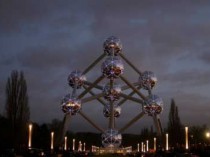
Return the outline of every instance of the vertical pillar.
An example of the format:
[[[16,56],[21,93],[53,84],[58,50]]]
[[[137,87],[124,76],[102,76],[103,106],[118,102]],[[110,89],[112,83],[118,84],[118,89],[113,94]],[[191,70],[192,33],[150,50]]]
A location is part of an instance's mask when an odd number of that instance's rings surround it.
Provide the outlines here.
[[[144,152],[144,145],[142,141],[141,144],[141,152]]]
[[[185,147],[187,151],[189,147],[188,142],[188,127],[185,127]]]
[[[54,132],[51,132],[51,150],[55,149],[54,148]]]
[[[150,141],[146,140],[146,152],[150,151],[149,150],[149,142]]]
[[[28,144],[28,148],[31,148],[32,144],[32,124],[29,124],[29,135]]]
[[[78,151],[79,151],[83,150],[81,148],[81,141],[79,141],[78,147]]]
[[[64,149],[66,152],[67,148],[67,136],[65,136],[64,141]]]
[[[157,142],[155,137],[154,140],[154,151],[156,151],[156,142]]]
[[[73,143],[72,148],[73,152],[75,149],[75,139],[73,139]]]
[[[166,149],[165,147],[166,151],[168,151],[169,147],[168,146],[168,133],[166,133]]]

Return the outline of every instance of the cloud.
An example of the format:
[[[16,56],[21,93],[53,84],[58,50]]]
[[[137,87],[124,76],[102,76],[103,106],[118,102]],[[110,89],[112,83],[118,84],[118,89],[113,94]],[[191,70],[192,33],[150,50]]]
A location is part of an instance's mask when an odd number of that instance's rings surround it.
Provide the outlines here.
[[[103,42],[108,36],[115,35],[121,39],[123,46],[123,53],[140,71],[151,70],[158,76],[158,85],[153,91],[165,99],[166,107],[162,115],[165,123],[167,119],[167,113],[169,109],[170,99],[174,97],[178,103],[186,104],[186,108],[181,109],[182,115],[189,106],[189,117],[193,116],[199,116],[197,111],[207,114],[207,105],[210,101],[207,96],[210,83],[209,80],[209,47],[210,23],[209,16],[210,12],[209,5],[210,1],[199,1],[189,0],[181,1],[168,0],[170,1],[160,0],[156,1],[150,0],[138,0],[130,2],[125,0],[117,1],[108,0],[104,1],[95,1],[91,0],[87,1],[42,1],[43,0],[31,1],[24,0],[20,1],[0,1],[0,51],[1,55],[0,62],[0,100],[2,105],[5,97],[3,90],[7,79],[13,69],[23,70],[28,84],[30,103],[32,113],[31,118],[36,121],[43,122],[49,121],[53,118],[62,118],[62,113],[59,107],[60,101],[65,94],[70,93],[72,88],[68,87],[67,78],[70,72],[76,68],[82,71],[103,53]],[[124,76],[132,82],[137,82],[139,75],[124,62],[125,66],[125,71]],[[101,75],[101,62],[87,74],[88,81],[92,81]],[[91,108],[90,116],[101,117],[96,120],[96,123],[105,118],[97,112],[102,109],[95,106],[86,105],[85,112],[89,113],[89,109]],[[137,110],[133,108],[129,112],[129,108],[125,108],[125,115]],[[122,125],[127,119],[122,116],[122,120],[117,121]],[[77,121],[81,119],[74,118],[76,122],[71,122],[79,128]],[[203,104],[201,109],[192,103]],[[36,115],[41,111],[47,113],[40,116]],[[135,130],[141,122],[128,131]],[[107,122],[102,122],[104,127]]]
[[[210,49],[208,50],[207,50],[202,54],[199,55],[199,59],[200,59],[206,63],[207,65],[207,67],[210,62],[210,55],[209,51]]]

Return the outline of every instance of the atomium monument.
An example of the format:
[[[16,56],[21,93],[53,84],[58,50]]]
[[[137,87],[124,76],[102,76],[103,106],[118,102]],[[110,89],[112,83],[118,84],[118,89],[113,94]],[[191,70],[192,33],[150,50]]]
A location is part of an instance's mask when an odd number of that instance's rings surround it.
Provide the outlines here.
[[[62,131],[60,137],[60,142],[63,139],[69,124],[69,121],[72,116],[81,115],[85,119],[103,135],[101,135],[102,145],[106,148],[116,148],[120,146],[122,141],[122,133],[129,127],[144,116],[146,115],[153,118],[157,133],[157,136],[161,137],[162,129],[160,120],[159,115],[163,109],[163,103],[162,99],[158,96],[152,93],[152,90],[155,86],[157,82],[157,79],[154,73],[150,71],[146,71],[142,72],[137,69],[124,55],[122,51],[122,45],[120,39],[112,36],[105,40],[103,47],[103,53],[91,64],[86,68],[83,72],[76,70],[70,73],[68,80],[69,85],[72,89],[72,92],[64,97],[61,104],[61,108],[65,115],[63,121],[63,126]],[[106,129],[102,128],[98,125],[84,113],[81,109],[83,104],[93,100],[98,100],[103,107],[103,111],[102,116],[107,117],[108,121],[108,126]],[[121,105],[125,103],[128,100],[139,103],[141,107],[139,107],[139,114],[125,124],[122,128],[118,129],[115,126],[115,119],[120,118],[121,112]],[[139,78],[136,78],[136,82],[132,83],[123,76],[123,71],[127,69],[124,66],[123,61],[125,62],[138,74]],[[101,75],[93,82],[88,81],[86,78],[86,74],[90,71],[97,65],[102,60],[101,69]],[[99,83],[103,80],[107,80],[106,84],[102,85]],[[148,94],[146,95],[141,92],[141,90],[145,90]],[[82,89],[81,88],[85,89],[82,92],[78,93],[78,89]],[[99,93],[95,93],[95,88],[99,90]],[[116,84],[121,80],[122,84]],[[138,97],[134,96],[135,93]],[[129,90],[129,92],[125,91]]]

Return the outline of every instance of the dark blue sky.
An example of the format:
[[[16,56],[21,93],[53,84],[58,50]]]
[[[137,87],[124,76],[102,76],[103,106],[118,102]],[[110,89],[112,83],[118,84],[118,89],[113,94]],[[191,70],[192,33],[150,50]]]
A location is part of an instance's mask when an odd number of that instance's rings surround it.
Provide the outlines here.
[[[24,0],[15,1],[1,0],[0,5],[0,102],[0,113],[4,115],[5,93],[5,87],[7,79],[10,75],[11,71],[15,69],[24,71],[28,86],[29,101],[31,112],[31,120],[40,123],[49,122],[54,118],[63,119],[63,114],[60,108],[60,104],[62,97],[72,90],[68,87],[67,78],[69,73],[75,69],[82,70],[103,53],[103,43],[106,38],[112,35],[119,37],[122,42],[124,55],[137,67],[142,71],[149,70],[153,71],[158,77],[158,83],[154,90],[154,94],[156,94],[163,98],[164,102],[164,111],[161,117],[164,127],[168,120],[168,111],[172,97],[178,106],[181,119],[184,125],[199,124],[205,124],[210,125],[210,93],[209,95],[210,84],[210,1],[202,0],[137,0],[131,1],[127,0],[102,0],[98,1],[88,0],[36,0],[32,1]],[[98,102],[94,101],[83,105],[83,111],[102,127],[106,128],[108,121],[103,117],[102,113],[103,107]],[[142,109],[136,103],[128,102],[122,106],[122,114],[117,123],[117,127],[122,126]],[[93,127],[78,115],[72,119],[70,129],[78,131],[92,131]],[[153,125],[151,118],[146,116],[134,125],[127,131],[138,133],[142,127]],[[101,63],[99,63],[95,69],[86,75],[89,81],[94,81],[101,73]],[[138,81],[138,76],[126,64],[124,76],[129,78],[133,82]]]

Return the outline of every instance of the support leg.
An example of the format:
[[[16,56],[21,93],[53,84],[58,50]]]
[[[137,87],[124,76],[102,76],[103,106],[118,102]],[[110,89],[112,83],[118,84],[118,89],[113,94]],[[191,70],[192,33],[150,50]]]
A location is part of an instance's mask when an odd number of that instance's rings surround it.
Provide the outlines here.
[[[138,120],[143,117],[145,113],[143,112],[142,112],[139,114],[131,120],[123,127],[118,131],[121,133],[124,131]]]

